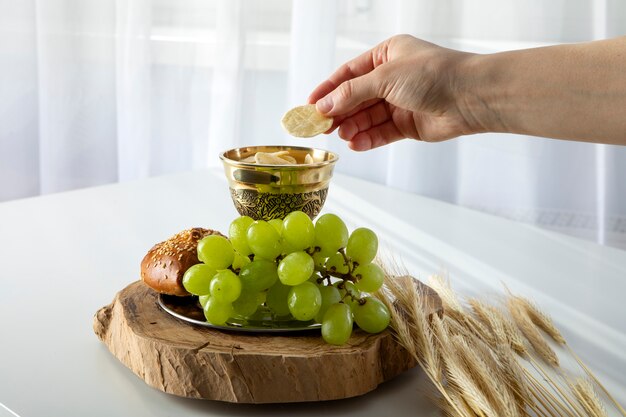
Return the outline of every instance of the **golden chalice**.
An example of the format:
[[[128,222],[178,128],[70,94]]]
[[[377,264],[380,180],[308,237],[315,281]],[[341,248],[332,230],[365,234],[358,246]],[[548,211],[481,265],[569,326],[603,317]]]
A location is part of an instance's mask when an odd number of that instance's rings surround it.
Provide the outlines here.
[[[339,156],[332,152],[314,148],[291,146],[251,146],[232,149],[224,152],[220,155],[229,185],[232,199],[236,209],[242,215],[249,216],[256,220],[269,220],[277,218],[283,218],[292,211],[301,210],[313,218],[319,213],[323,206],[327,195],[329,183],[332,177],[335,164]],[[267,164],[242,161],[260,152],[272,153],[286,150],[298,163],[289,165],[279,164]]]

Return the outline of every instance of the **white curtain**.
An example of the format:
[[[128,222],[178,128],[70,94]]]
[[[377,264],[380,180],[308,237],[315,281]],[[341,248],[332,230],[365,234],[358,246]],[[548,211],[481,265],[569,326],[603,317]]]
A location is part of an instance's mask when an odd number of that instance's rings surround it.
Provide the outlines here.
[[[583,41],[626,34],[626,3],[620,0],[533,0],[522,2],[511,0],[343,0],[35,0],[0,0],[0,201],[218,165],[217,153],[227,148],[251,144],[300,144],[336,150],[342,157],[336,170],[424,195],[556,229],[604,243],[626,247],[626,148],[499,134],[476,135],[433,145],[408,141],[366,153],[352,153],[336,135],[305,140],[287,137],[278,123],[285,109],[305,101],[310,91],[338,65],[395,33],[409,33],[443,45],[482,53],[550,44]]]

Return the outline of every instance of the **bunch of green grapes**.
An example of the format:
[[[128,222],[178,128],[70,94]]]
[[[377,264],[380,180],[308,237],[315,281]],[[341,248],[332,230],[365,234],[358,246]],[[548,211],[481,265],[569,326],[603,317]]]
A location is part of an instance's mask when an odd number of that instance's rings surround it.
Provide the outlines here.
[[[383,284],[384,272],[374,261],[378,247],[378,237],[368,228],[358,228],[350,234],[344,222],[334,214],[323,214],[314,224],[305,212],[295,211],[281,219],[255,221],[247,216],[238,217],[229,225],[229,239],[215,235],[206,237],[198,243],[198,258],[202,263],[193,266],[184,275],[183,284],[187,291],[198,296],[208,323],[223,325],[231,317],[248,318],[255,314],[261,305],[267,307],[276,318],[290,317],[303,322],[315,321],[321,323],[322,336],[328,344],[343,345],[350,337],[355,323],[366,332],[379,333],[388,326],[390,319],[389,311],[381,301],[369,294],[378,290]]]

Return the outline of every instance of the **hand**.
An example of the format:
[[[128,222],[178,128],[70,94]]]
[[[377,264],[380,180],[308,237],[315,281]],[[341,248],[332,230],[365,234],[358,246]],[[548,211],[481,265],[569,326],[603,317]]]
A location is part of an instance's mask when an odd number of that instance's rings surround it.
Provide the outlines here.
[[[460,80],[457,74],[459,66],[473,54],[446,49],[407,35],[399,35],[391,38],[343,65],[311,93],[308,103],[316,103],[318,111],[335,119],[329,133],[339,126],[339,136],[348,141],[351,149],[358,151],[369,150],[405,138],[432,142],[445,140],[461,135],[475,133],[481,129],[472,126],[459,109]]]

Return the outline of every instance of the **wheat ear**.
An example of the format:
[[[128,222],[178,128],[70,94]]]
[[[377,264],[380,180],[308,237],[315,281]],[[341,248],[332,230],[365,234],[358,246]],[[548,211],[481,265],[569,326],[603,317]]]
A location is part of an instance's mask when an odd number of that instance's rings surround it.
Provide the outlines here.
[[[537,329],[525,310],[516,297],[509,297],[507,300],[507,306],[515,322],[540,357],[549,364],[555,367],[559,367],[559,361],[557,355],[547,343],[541,334]]]
[[[483,392],[494,408],[498,411],[498,415],[505,417],[517,417],[521,415],[516,403],[515,397],[510,387],[502,377],[502,373],[498,370],[498,364],[490,351],[483,351],[473,338],[469,338],[458,335],[452,337],[452,346],[463,363],[467,372]]]
[[[470,298],[468,302],[477,317],[491,328],[498,343],[505,343],[512,347],[516,353],[523,355],[527,353],[527,348],[524,336],[520,332],[513,322],[507,317],[496,307],[490,306],[475,298]]]
[[[556,342],[563,345],[567,343],[566,342],[560,331],[556,327],[552,319],[529,300],[525,298],[517,296],[512,296],[515,298],[516,302],[520,304],[526,312],[529,317],[534,324],[545,332]]]
[[[624,417],[626,417],[626,411],[621,405],[610,393],[591,371],[578,355],[567,345],[566,347],[571,355],[576,360],[579,365],[591,380],[596,383],[596,384]]]
[[[583,408],[589,415],[591,417],[607,417],[606,411],[595,391],[592,384],[586,379],[579,378],[573,381],[568,381],[568,384],[575,397]]]

